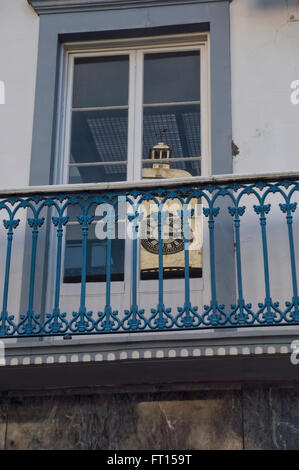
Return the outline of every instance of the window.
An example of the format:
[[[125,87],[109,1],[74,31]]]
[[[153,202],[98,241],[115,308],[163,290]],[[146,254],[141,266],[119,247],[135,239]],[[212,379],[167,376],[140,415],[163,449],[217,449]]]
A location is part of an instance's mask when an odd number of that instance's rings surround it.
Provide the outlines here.
[[[64,166],[57,182],[70,183],[87,183],[113,181],[134,181],[147,176],[146,169],[153,167],[149,156],[150,148],[162,140],[172,149],[171,169],[180,170],[182,175],[198,176],[209,173],[210,164],[209,151],[209,89],[208,34],[192,34],[186,35],[159,37],[131,41],[107,42],[92,44],[82,52],[82,46],[77,50],[72,47],[68,50],[67,59],[68,68],[67,81],[68,95],[66,101],[66,113],[68,117],[66,122]]]
[[[208,111],[209,94],[208,77],[208,34],[191,34],[178,36],[156,37],[132,41],[120,41],[116,44],[106,42],[81,46],[79,50],[69,49],[67,56],[68,70],[66,84],[67,88],[65,134],[65,154],[60,183],[88,183],[138,180],[142,178],[154,177],[150,170],[155,165],[150,157],[150,149],[159,142],[163,141],[172,149],[170,164],[165,173],[156,172],[157,176],[167,177],[198,176],[208,173],[209,164]],[[81,230],[74,214],[67,229],[67,241],[65,259],[64,282],[72,283],[81,281],[81,262],[80,251]],[[89,232],[87,260],[87,281],[105,281],[105,259],[106,241],[99,241],[94,234],[95,222]],[[125,241],[116,239],[112,243],[112,281],[124,281]]]

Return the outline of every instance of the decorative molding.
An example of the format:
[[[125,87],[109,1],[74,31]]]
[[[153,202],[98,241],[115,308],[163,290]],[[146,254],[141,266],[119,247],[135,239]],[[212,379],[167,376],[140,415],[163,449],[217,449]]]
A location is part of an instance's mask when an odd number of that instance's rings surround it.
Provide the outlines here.
[[[237,345],[232,347],[226,345],[214,347],[192,347],[152,348],[146,349],[142,348],[136,349],[123,349],[116,351],[89,352],[91,353],[82,352],[67,354],[58,354],[54,351],[49,354],[36,354],[32,351],[30,355],[20,355],[7,357],[2,366],[18,366],[59,364],[70,363],[102,362],[147,360],[189,358],[229,356],[239,356],[272,355],[291,354],[290,344],[277,344],[269,346],[262,344],[249,344],[244,346]]]
[[[34,9],[38,15],[64,13],[83,12],[105,10],[111,10],[124,9],[148,7],[182,4],[207,3],[219,3],[219,1],[225,2],[229,2],[232,0],[27,0],[28,2]]]
[[[24,344],[18,343],[6,345],[5,356],[2,366],[24,366],[35,365],[44,366],[58,364],[111,362],[178,359],[198,359],[222,357],[267,356],[277,356],[291,354],[291,341],[298,336],[298,328],[291,332],[286,330],[277,334],[268,331],[252,332],[247,336],[243,336],[242,332],[233,337],[229,336],[215,338],[212,333],[198,337],[192,334],[186,336],[181,334],[166,336],[161,335],[160,339],[155,341],[148,341],[137,338],[124,344],[116,338],[106,338],[107,342],[103,341],[99,343],[92,339],[88,340],[77,339],[61,341],[46,340]]]
[[[268,327],[249,332],[227,330],[218,333],[216,337],[213,330],[202,335],[192,333],[173,335],[169,332],[158,335],[160,339],[154,341],[146,335],[136,335],[117,338],[108,335],[99,342],[99,338],[82,339],[75,337],[71,340],[61,340],[45,339],[41,341],[35,339],[5,344],[5,362],[0,369],[0,394],[20,391],[30,393],[64,390],[86,387],[106,392],[108,389],[122,391],[128,387],[135,391],[141,386],[153,386],[158,391],[170,386],[181,384],[184,390],[190,390],[190,386],[196,386],[200,383],[214,386],[215,382],[224,384],[254,381],[298,381],[298,368],[291,363],[291,341],[299,337],[298,328],[284,328],[271,334]]]

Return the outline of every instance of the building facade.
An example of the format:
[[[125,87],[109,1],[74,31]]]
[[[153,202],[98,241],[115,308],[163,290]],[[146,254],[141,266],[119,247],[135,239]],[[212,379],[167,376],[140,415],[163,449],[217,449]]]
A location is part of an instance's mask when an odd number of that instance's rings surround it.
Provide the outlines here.
[[[293,449],[298,448],[299,404],[297,345],[299,319],[298,272],[298,182],[299,68],[298,62],[299,8],[296,0],[0,0],[0,60],[1,250],[0,277],[3,288],[0,327],[3,356],[0,371],[0,448],[7,449]]]

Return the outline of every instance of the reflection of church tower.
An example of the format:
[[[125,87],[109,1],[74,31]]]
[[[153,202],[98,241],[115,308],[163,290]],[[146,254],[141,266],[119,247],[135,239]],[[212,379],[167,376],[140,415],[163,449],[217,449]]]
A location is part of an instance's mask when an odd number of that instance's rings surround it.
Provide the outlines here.
[[[171,148],[167,144],[160,142],[155,145],[151,147],[149,156],[153,161],[152,168],[143,168],[142,174],[142,178],[146,178],[150,179],[155,178],[171,178],[188,177],[192,175],[185,170],[173,169],[170,168],[170,160],[172,152]]]
[[[184,277],[184,267],[185,263],[184,252],[183,225],[179,219],[181,238],[173,237],[174,229],[173,225],[176,217],[177,221],[177,210],[183,209],[181,202],[178,200],[170,200],[163,206],[163,210],[168,210],[169,214],[167,231],[169,235],[167,239],[163,239],[163,265],[165,278],[179,278]],[[190,173],[184,170],[176,169],[172,169],[170,162],[172,151],[168,145],[161,141],[150,149],[149,157],[153,162],[151,168],[143,168],[142,173],[142,179],[149,179],[176,178],[191,177]],[[141,279],[156,279],[157,277],[159,264],[158,259],[158,235],[149,230],[151,221],[150,206],[151,202],[146,201],[143,206],[148,216],[144,221],[145,225],[143,231],[147,238],[141,240]],[[190,222],[190,243],[192,240],[197,249],[191,249],[189,255],[190,277],[201,277],[202,269],[201,238],[201,222],[197,219]],[[199,202],[197,198],[190,200],[189,209],[196,209],[196,204]],[[155,206],[154,211],[158,210]]]

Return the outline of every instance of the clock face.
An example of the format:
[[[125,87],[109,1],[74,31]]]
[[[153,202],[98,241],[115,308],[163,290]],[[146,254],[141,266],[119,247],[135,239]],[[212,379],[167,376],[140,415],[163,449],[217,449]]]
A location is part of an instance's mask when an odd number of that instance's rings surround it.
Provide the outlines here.
[[[163,254],[175,254],[180,252],[184,249],[184,245],[183,222],[179,220],[180,225],[179,228],[180,236],[178,239],[177,236],[178,229],[177,227],[174,234],[174,219],[177,224],[178,217],[174,218],[173,214],[170,214],[167,220],[162,222],[162,250]],[[158,221],[154,220],[149,214],[144,221],[145,226],[143,232],[145,237],[141,241],[141,246],[149,252],[153,254],[159,254]],[[192,242],[193,238],[192,233],[190,228],[189,242]]]

